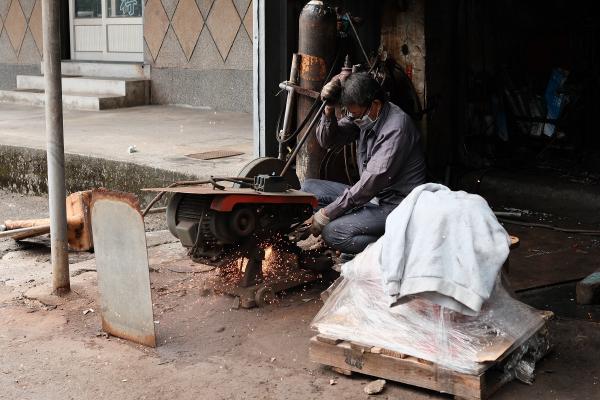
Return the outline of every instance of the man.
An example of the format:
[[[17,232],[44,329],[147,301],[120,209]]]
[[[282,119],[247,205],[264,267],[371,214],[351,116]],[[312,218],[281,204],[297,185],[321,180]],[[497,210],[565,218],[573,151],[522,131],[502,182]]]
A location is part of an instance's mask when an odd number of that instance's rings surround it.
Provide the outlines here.
[[[304,182],[302,190],[313,194],[318,198],[320,210],[313,217],[311,233],[317,237],[320,233],[325,243],[332,248],[348,255],[357,254],[384,234],[386,217],[412,190],[426,181],[426,168],[420,142],[420,135],[411,118],[397,106],[387,100],[385,94],[376,80],[366,73],[355,73],[342,82],[336,77],[322,89],[321,98],[328,103],[316,132],[319,143],[325,148],[350,143],[358,139],[357,151],[360,180],[352,187],[337,182],[309,179]],[[348,114],[338,121],[335,115],[335,105],[339,101]]]

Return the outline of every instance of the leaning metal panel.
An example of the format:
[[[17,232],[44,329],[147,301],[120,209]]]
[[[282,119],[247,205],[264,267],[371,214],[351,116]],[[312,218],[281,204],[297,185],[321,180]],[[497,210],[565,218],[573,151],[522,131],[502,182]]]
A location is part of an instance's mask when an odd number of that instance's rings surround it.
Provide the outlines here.
[[[92,206],[92,223],[98,278],[102,324],[103,330],[112,335],[152,347],[156,347],[156,340],[154,324],[144,223],[135,196],[118,193],[105,192],[94,195]]]

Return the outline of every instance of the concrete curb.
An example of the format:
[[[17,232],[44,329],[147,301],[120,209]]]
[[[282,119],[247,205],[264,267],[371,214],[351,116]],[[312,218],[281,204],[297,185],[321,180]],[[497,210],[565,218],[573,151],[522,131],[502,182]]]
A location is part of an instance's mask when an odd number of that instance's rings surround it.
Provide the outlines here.
[[[193,180],[199,177],[167,170],[131,163],[75,154],[65,154],[66,184],[68,193],[95,188],[103,187],[109,189],[134,193],[138,196],[143,204],[155,194],[142,192],[141,188],[162,187],[179,180]],[[38,195],[47,193],[47,160],[45,150],[23,147],[0,145],[0,189],[5,189],[17,193]]]

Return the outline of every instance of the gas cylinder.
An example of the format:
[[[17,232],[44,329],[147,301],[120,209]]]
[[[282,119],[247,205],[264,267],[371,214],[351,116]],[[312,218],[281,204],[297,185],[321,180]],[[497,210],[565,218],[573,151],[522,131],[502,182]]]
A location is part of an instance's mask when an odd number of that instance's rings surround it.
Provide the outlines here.
[[[316,91],[321,91],[335,58],[337,31],[337,17],[335,11],[320,0],[312,0],[307,3],[300,14],[299,25],[299,47],[298,52],[301,57],[299,72],[299,85],[304,88]],[[325,154],[326,150],[321,147],[316,139],[314,129],[310,132],[304,131],[300,135],[310,135],[298,154],[296,162],[296,172],[301,182],[311,178],[318,179],[320,175],[320,166]],[[315,99],[302,96],[297,101],[297,120],[298,124],[305,119]]]

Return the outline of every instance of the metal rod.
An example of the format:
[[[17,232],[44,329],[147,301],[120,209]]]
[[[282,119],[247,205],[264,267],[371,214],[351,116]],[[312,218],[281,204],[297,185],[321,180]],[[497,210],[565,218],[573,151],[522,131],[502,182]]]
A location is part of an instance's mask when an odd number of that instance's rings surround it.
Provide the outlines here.
[[[65,170],[64,165],[64,147],[62,101],[60,35],[60,2],[55,0],[42,0],[44,70],[45,90],[45,111],[47,146],[48,185],[50,220],[51,244],[51,256],[53,271],[52,282],[53,292],[60,295],[68,293],[70,289],[67,231]]]
[[[278,158],[281,160],[285,160],[285,141],[288,137],[291,121],[291,116],[293,105],[294,107],[295,89],[290,86],[286,86],[285,88],[288,92],[285,111],[284,115],[283,126],[279,133]]]
[[[298,143],[282,171],[280,176],[285,176],[291,166],[297,155],[299,151],[309,137],[312,130],[315,125],[320,117],[326,106],[328,102],[323,102],[307,129],[305,134],[302,138]]]
[[[147,215],[153,214],[157,214],[161,213],[166,212],[167,207],[156,207],[158,208],[153,208],[148,211]]]
[[[285,148],[284,141],[288,136],[290,128],[292,108],[294,107],[295,93],[294,87],[288,87],[287,85],[284,87],[288,92],[282,130],[278,133],[279,135],[278,158],[281,160],[285,160]],[[296,85],[298,80],[298,73],[300,57],[297,53],[294,53],[292,59],[289,80],[288,82],[292,85]]]
[[[352,16],[348,13],[346,13],[346,18],[347,16],[350,25],[356,38],[360,48],[366,61],[369,66],[369,69],[371,69],[373,65],[372,65],[368,56],[363,46],[362,42],[354,25],[352,21]]]

